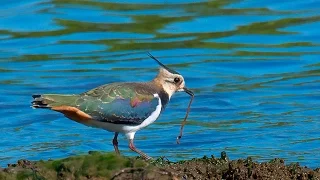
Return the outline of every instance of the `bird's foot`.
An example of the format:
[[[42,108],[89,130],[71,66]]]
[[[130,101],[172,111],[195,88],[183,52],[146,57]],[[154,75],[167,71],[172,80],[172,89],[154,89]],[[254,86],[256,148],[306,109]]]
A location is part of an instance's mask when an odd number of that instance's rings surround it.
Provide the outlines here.
[[[140,155],[141,156],[137,156],[136,159],[138,159],[148,161],[153,161],[153,158],[149,156],[145,155],[144,156]]]
[[[151,161],[152,164],[163,165],[174,163],[167,158],[168,157],[162,156],[156,159],[152,160]]]

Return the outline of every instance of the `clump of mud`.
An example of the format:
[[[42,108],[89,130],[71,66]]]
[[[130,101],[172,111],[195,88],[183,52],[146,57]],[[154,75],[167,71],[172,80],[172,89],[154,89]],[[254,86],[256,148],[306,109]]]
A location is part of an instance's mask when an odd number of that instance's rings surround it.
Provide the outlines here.
[[[301,167],[298,163],[294,164],[286,165],[282,159],[274,159],[269,162],[260,163],[254,162],[250,158],[234,160],[230,161],[227,156],[223,151],[220,158],[216,158],[212,156],[177,162],[171,162],[165,158],[161,158],[147,162],[138,158],[131,158],[121,157],[111,153],[88,152],[90,153],[87,155],[71,157],[59,160],[39,161],[32,162],[27,160],[20,160],[15,164],[10,164],[5,168],[0,170],[0,179],[8,180],[15,179],[45,180],[76,179],[83,180],[90,179],[94,180],[107,179],[121,180],[126,179],[143,179],[147,180],[156,179],[180,180],[199,179],[285,179],[320,179],[320,168],[313,170],[306,167]]]

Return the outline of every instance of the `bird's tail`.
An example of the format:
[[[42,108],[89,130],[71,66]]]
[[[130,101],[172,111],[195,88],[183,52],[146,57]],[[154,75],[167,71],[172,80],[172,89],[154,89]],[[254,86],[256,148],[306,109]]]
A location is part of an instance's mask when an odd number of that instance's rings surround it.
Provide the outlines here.
[[[69,95],[51,94],[45,94],[41,95],[32,95],[33,98],[32,105],[33,108],[50,108],[60,106],[75,106],[76,104],[76,102],[79,97],[79,95]]]

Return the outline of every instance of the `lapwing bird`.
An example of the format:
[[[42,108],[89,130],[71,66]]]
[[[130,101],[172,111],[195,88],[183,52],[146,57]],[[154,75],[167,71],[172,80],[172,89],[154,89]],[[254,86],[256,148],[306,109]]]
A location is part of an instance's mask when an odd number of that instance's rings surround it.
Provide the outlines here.
[[[129,141],[129,148],[133,151],[139,154],[145,159],[152,159],[134,146],[134,137],[136,132],[154,122],[164,110],[173,94],[178,91],[184,91],[193,97],[193,92],[186,88],[184,79],[182,75],[166,66],[150,54],[147,54],[161,66],[158,74],[151,82],[135,82],[113,83],[103,85],[88,91],[81,94],[51,94],[33,95],[32,107],[37,108],[44,108],[56,111],[61,113],[68,118],[82,124],[93,127],[104,129],[108,131],[114,132],[113,145],[116,153],[120,154],[118,147],[118,142],[117,138],[119,133],[124,134]]]

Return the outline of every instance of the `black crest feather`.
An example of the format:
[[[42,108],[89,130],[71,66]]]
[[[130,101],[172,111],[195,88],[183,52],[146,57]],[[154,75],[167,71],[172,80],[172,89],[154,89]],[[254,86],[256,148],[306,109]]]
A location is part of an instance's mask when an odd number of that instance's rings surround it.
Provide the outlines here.
[[[148,56],[153,59],[162,67],[168,71],[173,74],[179,74],[180,75],[178,72],[173,70],[169,68],[163,64],[161,62],[148,52],[147,51]]]

